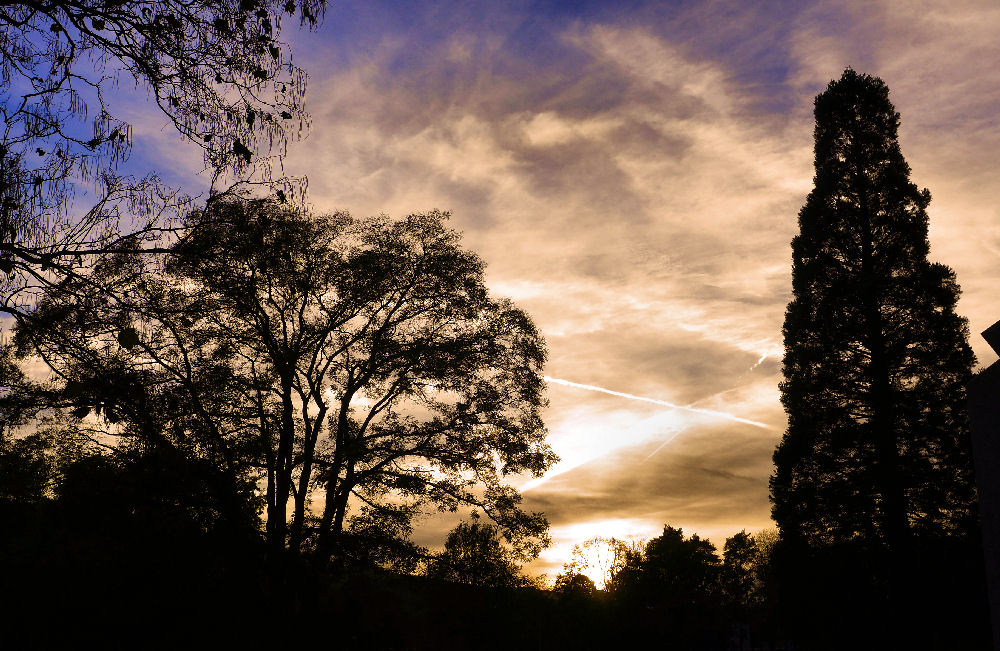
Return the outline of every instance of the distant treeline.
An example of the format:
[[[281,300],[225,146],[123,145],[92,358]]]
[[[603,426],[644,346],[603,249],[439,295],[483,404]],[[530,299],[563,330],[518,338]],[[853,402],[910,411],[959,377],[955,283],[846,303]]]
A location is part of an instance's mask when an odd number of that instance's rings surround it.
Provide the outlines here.
[[[655,648],[708,650],[913,648],[986,649],[989,645],[980,550],[971,542],[943,541],[927,545],[905,560],[911,570],[907,600],[912,607],[903,630],[889,627],[890,595],[882,577],[889,560],[866,548],[844,546],[817,551],[784,546],[773,531],[735,534],[726,541],[721,558],[711,542],[669,526],[643,545],[602,538],[576,553],[549,589],[523,576],[491,526],[465,522],[452,533],[444,551],[413,558],[412,574],[393,571],[364,559],[320,565],[301,555],[272,556],[260,535],[260,522],[227,520],[206,490],[202,469],[161,459],[100,457],[75,460],[65,470],[57,493],[49,497],[12,499],[9,483],[1,509],[0,566],[6,639],[45,646],[97,639],[110,646],[164,647],[179,644],[258,644],[265,641],[324,640],[343,649],[606,649],[657,643]],[[585,575],[598,552],[609,552],[604,591]],[[2,462],[29,467],[7,452]]]

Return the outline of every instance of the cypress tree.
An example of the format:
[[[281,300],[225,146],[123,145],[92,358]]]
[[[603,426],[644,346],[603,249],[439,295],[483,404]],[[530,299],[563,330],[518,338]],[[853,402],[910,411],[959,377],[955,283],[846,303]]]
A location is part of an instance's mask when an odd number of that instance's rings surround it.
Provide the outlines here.
[[[799,215],[800,234],[793,239],[793,300],[788,304],[783,332],[785,349],[781,395],[789,426],[774,454],[775,470],[771,478],[772,511],[784,539],[819,546],[849,542],[895,551],[915,536],[936,538],[974,530],[976,502],[964,392],[975,360],[968,342],[967,322],[954,312],[959,290],[952,269],[928,261],[928,192],[913,185],[897,139],[899,120],[883,80],[848,69],[815,100],[815,185]]]

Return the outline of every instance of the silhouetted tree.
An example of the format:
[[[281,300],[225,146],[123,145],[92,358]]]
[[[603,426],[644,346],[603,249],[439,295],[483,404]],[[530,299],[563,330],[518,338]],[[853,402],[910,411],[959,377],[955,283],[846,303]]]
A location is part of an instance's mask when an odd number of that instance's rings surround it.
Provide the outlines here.
[[[641,545],[627,546],[604,587],[605,591],[619,599],[629,598],[635,591],[639,584],[644,556],[645,543]]]
[[[696,534],[684,539],[683,530],[665,526],[661,536],[651,539],[646,545],[642,568],[643,581],[652,593],[660,595],[671,603],[695,603],[712,598],[717,594],[720,564],[714,545]]]
[[[72,520],[74,527],[91,531],[103,537],[115,538],[115,530],[132,537],[140,537],[162,547],[168,539],[195,539],[206,533],[231,532],[245,537],[259,531],[258,506],[253,485],[245,480],[241,484],[221,486],[227,481],[211,463],[180,454],[172,447],[139,445],[123,446],[113,451],[85,456],[66,465],[54,490],[54,497],[65,519]],[[238,501],[242,508],[232,509],[233,501]]]
[[[475,522],[461,522],[449,533],[443,551],[430,560],[427,573],[429,577],[460,583],[492,588],[509,588],[530,585],[532,581],[520,571],[515,552],[507,548],[501,540],[499,530],[494,524]]]
[[[631,599],[638,599],[648,605],[670,606],[674,607],[704,602],[717,597],[720,563],[713,544],[695,534],[685,539],[682,530],[665,525],[662,535],[648,541],[641,553],[631,550],[626,550],[609,584],[610,590]]]
[[[726,601],[740,612],[744,613],[762,604],[764,598],[762,576],[763,555],[754,538],[744,530],[728,538],[723,549],[723,561],[721,571],[721,585]]]
[[[63,382],[53,394],[54,405],[105,425],[110,433],[166,445],[209,460],[231,480],[258,475],[265,490],[267,536],[273,549],[312,547],[319,558],[352,556],[360,539],[372,540],[375,526],[397,541],[408,533],[408,518],[425,506],[478,509],[497,521],[521,555],[534,556],[545,542],[545,519],[519,510],[520,495],[502,481],[505,475],[524,472],[541,474],[556,458],[544,441],[542,418],[544,343],[528,317],[509,302],[488,297],[480,259],[458,245],[458,234],[445,227],[445,214],[413,215],[399,222],[383,218],[356,221],[346,214],[311,217],[273,202],[230,202],[189,215],[183,240],[173,248],[164,269],[150,265],[144,256],[120,253],[103,257],[86,279],[68,281],[50,290],[37,309],[37,323],[17,330],[22,352],[40,351]],[[113,288],[114,292],[87,293],[90,282]],[[320,502],[319,518],[306,509],[311,497]]]
[[[22,438],[0,440],[0,502],[36,502],[44,498],[51,479],[51,466],[45,453],[48,447],[47,442],[42,436],[30,435]]]
[[[45,444],[38,436],[16,437],[17,431],[29,416],[25,397],[19,395],[26,382],[24,373],[11,357],[10,346],[0,351],[0,503],[31,501],[41,499],[49,483],[50,468],[44,454]]]
[[[584,575],[597,577],[601,590],[605,587],[626,561],[630,549],[641,549],[641,545],[637,546],[633,541],[632,546],[627,542],[614,538],[598,536],[573,546],[571,560],[564,565],[563,574],[567,576]]]
[[[699,645],[714,645],[721,632],[719,623],[720,603],[719,577],[720,563],[714,545],[695,534],[685,539],[682,529],[664,526],[662,535],[649,540],[642,551],[628,550],[623,561],[609,583],[607,590],[617,611],[619,621],[627,623],[628,634],[638,640],[654,638],[670,639],[670,644],[678,648],[695,648]]]
[[[113,113],[112,96],[120,77],[147,91],[181,136],[201,147],[213,176],[211,195],[238,180],[272,181],[270,155],[281,157],[287,140],[301,135],[309,120],[303,109],[306,76],[295,64],[280,34],[283,20],[298,17],[301,24],[316,27],[323,14],[326,0],[143,0],[34,2],[26,0],[0,6],[0,177],[0,311],[21,319],[29,313],[40,289],[66,275],[82,271],[94,252],[128,248],[138,241],[155,249],[169,223],[164,218],[189,205],[179,192],[163,187],[153,174],[139,179],[117,172],[132,146],[132,126]],[[91,205],[73,206],[88,191],[95,193]],[[298,186],[285,182],[281,194],[291,193]]]
[[[66,646],[73,639],[112,634],[141,639],[167,622],[204,618],[198,632],[224,629],[239,636],[242,625],[260,627],[262,619],[247,616],[263,601],[257,573],[260,532],[252,484],[228,487],[234,495],[220,500],[218,470],[206,462],[182,457],[172,451],[127,447],[84,456],[62,465],[49,464],[58,474],[44,498],[26,506],[0,503],[4,526],[0,528],[0,571],[4,577],[5,639],[29,638],[44,646]],[[243,501],[243,511],[235,519],[230,505],[236,498]],[[54,616],[63,623],[52,630],[43,624]],[[110,634],[107,620],[121,617]]]
[[[428,550],[409,540],[413,530],[412,519],[419,509],[413,504],[383,504],[376,507],[366,505],[360,509],[359,513],[350,518],[337,551],[344,564],[360,568],[380,568],[399,574],[415,574],[428,556]]]
[[[593,580],[586,575],[572,570],[566,570],[557,576],[553,589],[553,591],[562,598],[569,599],[592,599],[597,595],[598,590]]]
[[[38,383],[30,380],[13,355],[13,348],[9,345],[0,350],[0,502],[7,503],[38,504],[54,496],[54,488],[61,479],[62,469],[74,461],[98,450],[99,446],[82,431],[74,427],[79,422],[73,415],[46,409],[58,400],[56,387],[50,383]],[[8,518],[7,527],[14,526]]]
[[[774,515],[784,539],[818,545],[857,541],[898,551],[913,534],[940,536],[974,529],[975,498],[964,392],[975,359],[967,343],[967,322],[953,311],[960,291],[950,268],[928,262],[928,193],[909,181],[910,169],[900,152],[897,134],[899,119],[882,80],[849,69],[815,99],[815,185],[799,215],[800,234],[793,239],[793,299],[788,306],[784,327],[785,359],[781,396],[790,424],[774,455],[775,471],[770,481]]]

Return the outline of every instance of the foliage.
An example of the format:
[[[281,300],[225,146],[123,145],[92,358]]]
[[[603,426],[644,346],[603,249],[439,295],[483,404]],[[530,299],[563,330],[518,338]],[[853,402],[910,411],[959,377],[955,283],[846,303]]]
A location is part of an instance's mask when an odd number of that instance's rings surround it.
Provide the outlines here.
[[[685,538],[681,529],[665,525],[661,535],[649,540],[642,549],[627,548],[619,565],[608,584],[606,591],[617,622],[637,641],[653,637],[670,640],[670,646],[677,648],[719,647],[723,642],[727,623],[723,617],[719,585],[720,577],[720,560],[713,545],[696,534]]]
[[[13,356],[12,346],[4,346],[0,351],[0,502],[11,503],[36,504],[52,497],[55,485],[59,482],[62,468],[80,457],[94,452],[98,446],[75,426],[77,420],[69,414],[47,413],[44,407],[52,402],[54,389],[50,384],[32,382]]]
[[[652,605],[657,604],[662,606],[688,604],[716,597],[720,564],[714,545],[695,534],[688,538],[684,538],[682,530],[665,525],[662,535],[649,540],[642,551],[626,549],[609,584],[609,591]]]
[[[301,136],[309,121],[303,107],[306,78],[280,37],[283,19],[299,17],[301,25],[318,26],[326,0],[130,0],[39,3],[28,0],[4,4],[0,11],[0,257],[0,311],[24,319],[37,292],[61,276],[82,272],[94,252],[126,248],[138,239],[154,250],[173,214],[190,204],[177,192],[164,187],[153,174],[139,179],[117,171],[132,150],[132,126],[113,111],[111,104],[120,81],[145,90],[182,137],[202,148],[206,165],[213,173],[211,195],[237,180],[271,181],[272,162],[265,155],[282,156],[287,139]],[[74,206],[74,199],[93,191],[93,203],[81,209]],[[282,195],[294,189],[286,182]]]
[[[571,559],[564,567],[562,576],[571,577],[578,575],[584,575],[591,578],[602,591],[626,562],[630,552],[636,552],[641,549],[642,543],[635,541],[628,542],[614,538],[598,536],[573,546]]]
[[[428,551],[412,542],[410,538],[413,530],[412,519],[417,509],[412,505],[399,505],[385,504],[378,508],[365,505],[358,514],[351,517],[342,537],[342,541],[338,552],[344,565],[365,568],[380,568],[399,574],[415,574],[428,557]]]
[[[23,370],[13,357],[13,349],[8,345],[2,345],[0,349],[0,441],[7,442],[24,422],[33,415],[31,408],[32,400],[28,397],[29,383]]]
[[[521,556],[532,557],[545,542],[545,518],[519,510],[520,496],[502,481],[505,475],[524,472],[540,474],[554,461],[541,420],[544,343],[528,317],[507,301],[490,299],[483,282],[483,263],[459,246],[457,234],[445,227],[445,214],[412,215],[403,220],[356,220],[345,214],[312,217],[273,202],[220,202],[187,218],[185,233],[161,270],[136,253],[104,256],[87,279],[69,279],[46,294],[33,327],[19,327],[16,340],[23,352],[39,350],[62,381],[52,405],[104,425],[109,433],[178,450],[211,463],[232,480],[258,478],[264,488],[268,537],[273,549],[313,547],[318,557],[346,556],[377,527],[406,536],[410,517],[428,504],[449,510],[471,505],[498,522]],[[309,503],[317,494],[322,501],[318,519],[310,517]],[[113,294],[89,291],[92,283],[114,288]],[[361,519],[352,524],[347,512],[353,507]]]
[[[671,601],[692,602],[715,595],[719,572],[719,560],[714,545],[695,534],[685,539],[682,530],[666,526],[661,536],[651,539],[646,546],[642,570],[644,582],[651,586],[657,586],[652,591],[660,593]]]
[[[137,446],[120,448],[109,453],[84,456],[63,467],[54,497],[61,511],[81,529],[100,531],[105,535],[117,528],[126,528],[135,535],[152,538],[197,536],[207,532],[218,533],[223,530],[248,535],[259,529],[257,500],[251,483],[230,484],[228,478],[206,461],[186,457],[167,447],[153,448]]]
[[[899,117],[888,97],[888,87],[879,79],[848,70],[816,98],[815,185],[799,215],[800,233],[793,240],[793,292],[784,323],[785,359],[781,394],[790,424],[774,455],[775,471],[771,479],[772,512],[784,538],[818,546],[859,540],[870,546],[901,547],[911,535],[946,535],[974,530],[976,509],[964,389],[975,360],[967,343],[967,322],[953,311],[960,291],[950,268],[928,262],[927,212],[930,194],[912,184],[898,142]]]
[[[506,547],[501,540],[498,527],[492,524],[474,521],[460,523],[449,533],[443,551],[431,559],[427,573],[429,577],[458,583],[491,588],[510,588],[531,585],[530,579],[522,574],[518,566],[516,553]]]
[[[251,486],[228,486],[215,469],[195,460],[181,458],[164,450],[128,449],[81,456],[72,460],[48,459],[55,478],[43,498],[29,504],[0,501],[0,569],[6,586],[0,602],[8,618],[5,637],[17,646],[21,636],[43,646],[65,647],[88,637],[108,639],[107,621],[116,621],[113,634],[141,640],[154,629],[160,641],[165,622],[204,618],[198,633],[217,628],[215,618],[225,622],[226,633],[240,635],[239,627],[254,624],[259,635],[261,618],[249,615],[261,610],[260,574],[257,570],[259,527]],[[51,627],[52,617],[58,617],[63,626]]]
[[[766,586],[768,578],[768,549],[758,541],[756,535],[750,535],[744,530],[726,539],[723,550],[723,559],[720,578],[722,592],[726,602],[740,612],[746,613],[753,609],[762,607],[766,599]]]
[[[45,453],[47,445],[43,437],[36,434],[22,438],[3,442],[0,446],[0,502],[37,502],[45,497],[50,482],[51,468]]]
[[[598,590],[594,581],[588,575],[571,570],[563,570],[565,571],[557,576],[553,589],[554,592],[563,598],[576,599],[593,599],[597,594]]]

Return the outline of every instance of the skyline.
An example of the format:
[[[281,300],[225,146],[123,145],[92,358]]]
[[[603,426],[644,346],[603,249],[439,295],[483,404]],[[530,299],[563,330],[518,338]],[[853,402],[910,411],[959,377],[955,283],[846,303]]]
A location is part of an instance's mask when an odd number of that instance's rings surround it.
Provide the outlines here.
[[[970,342],[982,368],[997,358],[978,334],[1000,317],[991,297],[999,281],[1000,227],[990,199],[998,186],[992,164],[997,143],[998,47],[992,35],[1000,24],[1000,10],[985,2],[937,3],[761,3],[735,9],[724,3],[582,3],[570,11],[554,3],[450,4],[337,2],[317,33],[286,31],[298,63],[311,75],[307,106],[314,120],[307,140],[290,144],[285,172],[309,177],[309,202],[320,212],[343,209],[360,216],[384,212],[394,217],[437,208],[453,211],[452,226],[464,233],[463,245],[483,256],[492,293],[509,297],[531,314],[549,343],[548,440],[563,460],[541,480],[522,479],[526,507],[547,512],[554,544],[533,567],[554,575],[569,558],[569,547],[592,536],[656,535],[665,523],[711,539],[718,547],[732,532],[770,527],[767,487],[772,452],[785,426],[779,396],[782,314],[791,295],[789,242],[797,231],[796,216],[812,184],[812,100],[848,66],[884,79],[901,118],[900,140],[914,183],[930,190],[931,259],[954,268],[963,291],[958,311],[970,321]],[[164,129],[162,115],[136,119],[136,164],[148,163],[172,180],[196,189],[200,158]],[[452,522],[430,518],[415,537],[420,544],[440,545]],[[741,422],[662,403],[727,414]]]

